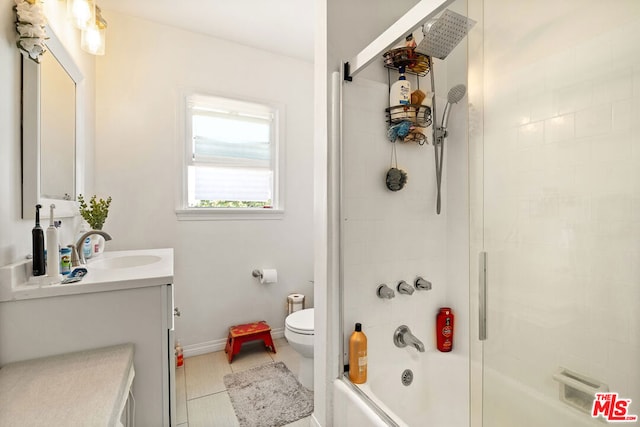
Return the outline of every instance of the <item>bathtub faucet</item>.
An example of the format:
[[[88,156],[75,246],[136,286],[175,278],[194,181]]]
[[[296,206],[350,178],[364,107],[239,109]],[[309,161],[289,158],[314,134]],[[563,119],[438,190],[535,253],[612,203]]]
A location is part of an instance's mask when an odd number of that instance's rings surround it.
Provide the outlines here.
[[[412,345],[420,352],[425,352],[425,348],[423,343],[412,334],[408,326],[403,325],[398,327],[394,333],[394,344],[398,347],[404,347],[408,345]]]

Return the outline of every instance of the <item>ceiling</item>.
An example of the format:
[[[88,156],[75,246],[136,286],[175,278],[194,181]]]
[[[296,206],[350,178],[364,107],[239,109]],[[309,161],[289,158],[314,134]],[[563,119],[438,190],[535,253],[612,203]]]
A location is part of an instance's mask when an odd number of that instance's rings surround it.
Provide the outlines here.
[[[208,35],[284,55],[309,61],[313,61],[314,4],[313,0],[135,0],[98,0],[105,19],[109,20],[109,11],[114,11],[191,31]]]

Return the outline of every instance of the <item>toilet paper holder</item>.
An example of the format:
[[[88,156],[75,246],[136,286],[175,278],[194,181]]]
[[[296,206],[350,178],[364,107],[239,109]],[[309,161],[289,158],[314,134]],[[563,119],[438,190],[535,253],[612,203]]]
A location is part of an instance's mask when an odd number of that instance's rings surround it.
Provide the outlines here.
[[[252,272],[252,276],[258,279],[261,284],[268,284],[277,283],[278,279],[277,274],[277,269],[254,269]]]

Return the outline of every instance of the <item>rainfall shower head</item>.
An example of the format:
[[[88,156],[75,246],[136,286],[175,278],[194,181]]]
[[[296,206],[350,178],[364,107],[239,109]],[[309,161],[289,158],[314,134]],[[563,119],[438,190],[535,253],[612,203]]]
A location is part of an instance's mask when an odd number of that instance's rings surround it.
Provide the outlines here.
[[[440,17],[429,21],[423,27],[424,38],[416,48],[415,51],[422,54],[444,60],[467,34],[470,29],[474,26],[476,22],[447,8]]]
[[[448,101],[445,107],[443,115],[442,128],[445,129],[447,128],[449,114],[451,105],[460,102],[466,93],[466,86],[462,84],[458,84],[450,89],[448,93]]]

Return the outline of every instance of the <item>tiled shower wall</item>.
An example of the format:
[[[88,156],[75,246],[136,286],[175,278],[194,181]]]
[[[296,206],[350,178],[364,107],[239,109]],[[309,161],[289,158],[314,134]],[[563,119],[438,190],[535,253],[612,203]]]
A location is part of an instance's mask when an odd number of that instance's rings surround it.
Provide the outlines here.
[[[368,365],[370,384],[377,396],[396,414],[404,414],[410,420],[425,407],[412,405],[416,398],[426,405],[450,405],[463,420],[468,406],[468,381],[458,382],[459,390],[449,389],[461,397],[454,402],[444,402],[442,395],[428,395],[420,385],[433,383],[435,379],[418,375],[415,387],[398,387],[401,372],[412,364],[428,363],[430,352],[437,352],[435,342],[435,318],[440,306],[451,306],[456,316],[456,321],[453,353],[466,362],[469,350],[468,305],[468,236],[466,110],[454,107],[451,115],[449,136],[446,143],[442,190],[442,213],[436,215],[436,184],[433,146],[396,143],[398,167],[408,174],[408,183],[401,191],[393,192],[385,187],[386,174],[392,163],[393,144],[387,140],[384,108],[388,105],[388,84],[356,77],[353,82],[344,84],[343,111],[342,223],[343,231],[342,258],[343,262],[344,356],[348,357],[348,339],[356,322],[361,322],[368,339]],[[446,64],[438,61],[435,67],[438,118],[442,113],[449,85],[466,82],[466,51],[463,44],[459,51],[449,57]],[[407,325],[415,336],[425,343],[426,353],[418,353],[414,347],[396,348],[393,342],[393,333],[399,325]],[[398,282],[404,280],[412,286],[418,275],[432,282],[433,289],[416,291],[411,296],[399,294],[396,289]],[[376,297],[376,288],[383,283],[396,291],[395,299],[386,300]],[[429,78],[420,78],[420,88],[429,87]],[[416,87],[415,76],[409,76],[412,86]],[[397,72],[391,71],[391,80],[397,79]],[[439,366],[441,371],[455,365]]]
[[[388,190],[385,185],[386,174],[391,165],[392,145],[387,139],[384,109],[388,102],[388,84],[362,79],[355,79],[344,87],[343,186],[343,210],[344,328],[345,345],[356,322],[362,323],[369,342],[369,369],[375,371],[376,367],[385,364],[390,352],[397,350],[392,339],[395,328],[403,324],[408,325],[416,336],[424,342],[428,351],[434,351],[434,324],[438,306],[446,303],[446,209],[439,217],[435,212],[435,172],[433,147],[398,143],[396,147],[399,168],[408,173],[408,183],[402,190],[395,192]],[[416,291],[412,296],[396,294],[395,299],[385,300],[376,297],[376,287],[384,283],[394,290],[401,279],[412,285],[416,276],[421,276],[433,283],[432,291]],[[349,349],[345,346],[345,357]]]
[[[623,397],[633,399],[635,413],[640,413],[640,209],[640,33],[640,5],[636,2],[582,2],[578,5],[544,1],[528,4],[525,11],[515,11],[507,0],[485,0],[484,77],[484,241],[489,259],[489,338],[484,345],[484,368],[492,369],[557,402],[558,384],[551,377],[560,365],[606,383]]]

